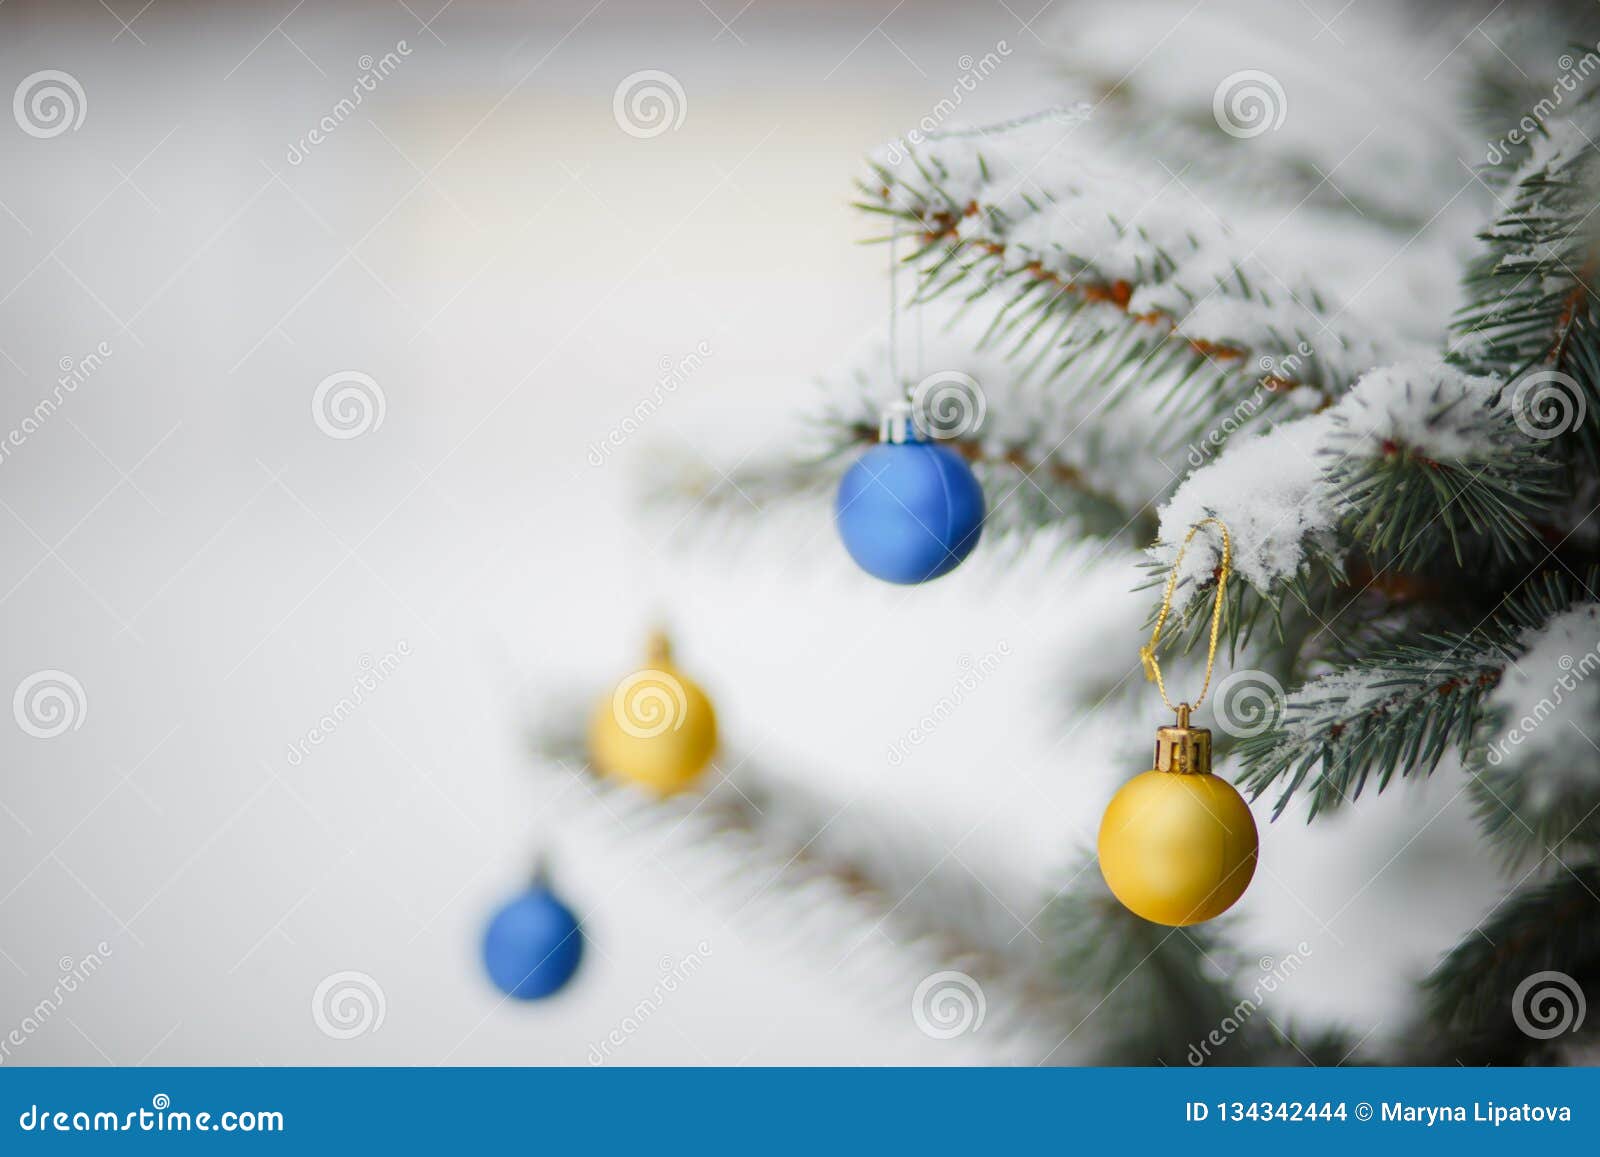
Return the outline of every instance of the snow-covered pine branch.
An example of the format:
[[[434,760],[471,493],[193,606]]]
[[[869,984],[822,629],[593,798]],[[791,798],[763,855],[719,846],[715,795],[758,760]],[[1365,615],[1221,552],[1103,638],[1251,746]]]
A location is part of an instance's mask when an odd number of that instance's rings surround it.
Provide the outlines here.
[[[1513,862],[1544,854],[1557,857],[1600,850],[1600,769],[1597,765],[1595,720],[1600,719],[1600,603],[1586,602],[1552,616],[1540,626],[1526,631],[1517,640],[1517,658],[1506,667],[1498,685],[1484,701],[1484,719],[1473,755],[1473,793],[1485,830]]]
[[[1600,574],[1578,577],[1554,570],[1531,579],[1492,616],[1471,631],[1415,634],[1411,640],[1372,647],[1342,669],[1314,678],[1284,698],[1272,727],[1242,739],[1235,750],[1241,767],[1240,782],[1257,797],[1281,784],[1274,815],[1281,814],[1297,791],[1306,789],[1312,816],[1357,797],[1374,775],[1380,792],[1395,775],[1429,775],[1449,753],[1465,757],[1481,742],[1480,725],[1508,670],[1529,654],[1547,623],[1587,599]],[[1488,836],[1521,839],[1506,825],[1486,816]]]
[[[1339,533],[1378,566],[1410,570],[1448,553],[1458,566],[1486,555],[1503,562],[1530,558],[1537,535],[1532,521],[1558,497],[1546,443],[1525,431],[1503,399],[1503,382],[1493,377],[1465,375],[1443,364],[1389,366],[1371,372],[1330,413],[1332,425],[1323,453],[1323,480],[1339,510]]]
[[[1585,329],[1592,345],[1596,299],[1593,285],[1600,240],[1600,223],[1593,215],[1596,178],[1600,168],[1600,154],[1585,127],[1571,121],[1556,124],[1532,146],[1531,155],[1508,189],[1495,222],[1479,235],[1484,248],[1467,269],[1466,302],[1456,319],[1451,358],[1472,373],[1494,373],[1509,381],[1532,369],[1566,370],[1570,347]],[[1589,414],[1589,423],[1600,423],[1600,415]]]
[[[1425,638],[1421,644],[1401,644],[1365,655],[1359,665],[1313,679],[1285,697],[1277,726],[1242,740],[1236,749],[1243,767],[1240,783],[1256,798],[1286,779],[1273,810],[1280,816],[1296,792],[1305,786],[1311,817],[1355,799],[1375,774],[1380,792],[1394,775],[1429,774],[1449,752],[1467,749],[1485,696],[1499,682],[1505,657],[1482,639],[1467,636]]]
[[[1481,137],[1461,123],[1450,80],[1464,67],[1465,53],[1446,55],[1461,33],[1453,31],[1437,50],[1440,75],[1424,80],[1417,61],[1417,15],[1406,5],[1356,5],[1338,12],[1336,34],[1305,36],[1301,9],[1271,0],[1212,0],[1199,15],[1188,0],[1124,0],[1116,4],[1057,5],[1045,36],[1052,56],[1095,108],[1090,127],[1107,148],[1146,161],[1156,157],[1231,216],[1241,208],[1291,209],[1299,223],[1323,226],[1302,231],[1309,261],[1337,260],[1323,240],[1327,228],[1338,228],[1342,248],[1356,234],[1369,233],[1391,256],[1398,241],[1415,235],[1465,179],[1456,157],[1481,149]],[[1349,84],[1351,60],[1358,57],[1368,67],[1361,86]],[[1169,37],[1140,36],[1137,29],[1173,29]],[[1534,14],[1519,10],[1516,19],[1527,24]],[[1532,103],[1514,105],[1518,115]]]
[[[1536,143],[1548,136],[1547,123],[1565,116],[1586,99],[1590,80],[1600,71],[1600,13],[1583,0],[1553,0],[1549,3],[1492,11],[1482,24],[1484,35],[1467,37],[1454,57],[1464,72],[1464,110],[1482,152],[1468,158],[1481,165],[1479,172],[1485,181],[1499,189],[1514,179],[1525,166]]]
[[[1447,552],[1460,564],[1464,558],[1527,558],[1535,538],[1533,519],[1556,498],[1543,442],[1523,431],[1504,403],[1498,379],[1470,376],[1440,362],[1416,362],[1373,369],[1331,408],[1228,443],[1215,461],[1190,475],[1161,511],[1159,543],[1150,552],[1157,565],[1169,567],[1189,527],[1205,517],[1219,517],[1230,527],[1235,572],[1251,590],[1236,589],[1231,621],[1237,632],[1266,607],[1279,611],[1286,596],[1310,604],[1314,587],[1343,584],[1345,559],[1356,550],[1370,569],[1390,572],[1423,565]],[[1220,556],[1220,539],[1206,534],[1186,554],[1180,573],[1179,605],[1211,591]],[[1190,607],[1190,622],[1210,610]]]
[[[998,295],[986,340],[1016,356],[1026,376],[1040,375],[1063,389],[1091,388],[1105,411],[1127,403],[1143,407],[1152,451],[1158,454],[1201,441],[1251,399],[1259,411],[1307,412],[1331,401],[1380,356],[1371,328],[1345,313],[1306,280],[1276,271],[1223,227],[1179,181],[1155,179],[1080,148],[1076,125],[1045,120],[1002,132],[933,140],[911,151],[880,150],[861,189],[864,208],[887,215],[920,245],[911,259],[922,269],[923,298],[957,294],[971,301]]]
[[[990,500],[985,539],[997,542],[1009,534],[1058,525],[1079,535],[1103,537],[1121,532],[1142,543],[1154,534],[1156,505],[1181,475],[1149,451],[1147,422],[1133,409],[1106,414],[1095,391],[1024,378],[1002,351],[982,346],[985,320],[975,311],[954,311],[938,301],[925,306],[923,349],[914,357],[903,351],[901,360],[919,362],[928,388],[919,395],[935,411],[946,401],[973,420],[943,441],[969,459]],[[863,350],[848,366],[820,380],[802,432],[781,459],[763,456],[723,466],[686,454],[657,456],[642,487],[649,502],[701,524],[767,516],[777,504],[805,503],[825,512],[841,475],[864,446],[877,440],[880,414],[903,394],[891,374],[887,345],[878,342]]]

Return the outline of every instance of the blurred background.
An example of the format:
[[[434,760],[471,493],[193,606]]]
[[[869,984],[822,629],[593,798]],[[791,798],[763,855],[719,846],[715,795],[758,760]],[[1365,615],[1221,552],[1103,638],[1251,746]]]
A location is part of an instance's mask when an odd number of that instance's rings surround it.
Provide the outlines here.
[[[1098,714],[1084,706],[1134,670],[1149,603],[1131,550],[1083,546],[968,569],[914,593],[871,586],[817,519],[753,518],[739,534],[699,534],[694,516],[652,516],[637,500],[652,454],[699,462],[714,476],[750,458],[793,456],[814,381],[885,338],[884,253],[850,198],[865,155],[960,91],[960,120],[995,121],[1059,100],[1062,57],[1101,48],[1076,38],[1076,12],[1095,10],[1105,51],[1158,89],[1194,72],[1205,92],[1230,70],[1313,54],[1347,84],[1289,89],[1298,125],[1328,138],[1332,165],[1396,114],[1370,87],[1404,88],[1414,121],[1454,99],[1451,56],[1473,32],[1460,7],[1394,25],[1366,1],[1285,5],[1245,39],[1210,0],[1168,25],[1104,18],[1117,7],[1020,0],[605,0],[219,4],[12,0],[0,7],[0,93],[47,69],[69,74],[72,128],[30,133],[20,104],[0,125],[0,531],[1,689],[48,672],[70,724],[0,730],[0,1026],[6,1064],[376,1063],[580,1064],[646,1000],[651,1006],[607,1064],[964,1063],[1040,1058],[1000,1024],[950,1040],[922,1031],[909,1009],[914,987],[942,961],[836,889],[796,887],[774,868],[615,806],[531,741],[639,662],[650,625],[669,624],[682,662],[719,705],[726,744],[717,783],[749,763],[808,794],[824,822],[899,862],[907,902],[987,906],[1009,944],[1038,940],[1037,913],[1088,849],[1107,797],[1147,762],[1153,695]],[[1249,957],[1304,956],[1267,1011],[1379,1042],[1404,1024],[1411,985],[1505,890],[1445,769],[1309,829],[1295,812],[1262,830],[1262,869],[1238,912],[1235,940]],[[547,1003],[507,1003],[484,977],[478,951],[486,917],[521,886],[540,850],[583,925],[590,951],[572,987]],[[1486,202],[1467,187],[1396,253],[1351,236],[1341,287],[1418,336],[1450,315],[1458,264]],[[614,106],[619,84],[645,69],[671,74],[681,122],[642,133]],[[1005,656],[929,741],[896,762],[885,755],[982,656]],[[320,985],[359,972],[372,1010],[358,1033],[330,1033],[315,1011]],[[1350,164],[1360,189],[1410,179],[1425,164],[1374,151]],[[1477,163],[1482,147],[1439,133],[1427,164]],[[651,993],[691,953],[699,963],[667,1000]],[[967,90],[960,80],[990,54],[999,64]],[[331,716],[368,675],[357,709]],[[99,961],[63,998],[59,980]],[[662,373],[693,363],[663,398]]]

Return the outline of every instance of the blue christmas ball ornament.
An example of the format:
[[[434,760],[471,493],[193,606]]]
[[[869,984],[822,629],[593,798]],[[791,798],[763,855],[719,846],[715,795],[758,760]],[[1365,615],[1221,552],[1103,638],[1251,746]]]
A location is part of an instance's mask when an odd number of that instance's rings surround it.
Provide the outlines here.
[[[549,997],[564,987],[578,969],[583,952],[583,939],[577,918],[556,896],[543,886],[537,884],[500,909],[489,924],[483,943],[483,962],[492,981],[504,994],[523,1001]]]
[[[866,451],[841,480],[835,504],[835,521],[844,544],[855,562],[874,577],[897,584],[920,584],[949,572],[967,557],[979,541],[986,511],[983,489],[964,458],[950,447],[921,439],[907,422],[892,430],[886,419],[886,440]]]

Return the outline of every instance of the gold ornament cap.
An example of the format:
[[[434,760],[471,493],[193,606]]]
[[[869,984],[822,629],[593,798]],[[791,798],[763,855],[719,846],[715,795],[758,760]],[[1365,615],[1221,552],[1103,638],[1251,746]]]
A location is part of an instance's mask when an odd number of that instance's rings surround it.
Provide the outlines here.
[[[1209,774],[1212,768],[1211,751],[1211,733],[1209,729],[1189,727],[1190,707],[1186,702],[1177,706],[1177,726],[1159,728],[1156,735],[1154,770],[1179,774]]]

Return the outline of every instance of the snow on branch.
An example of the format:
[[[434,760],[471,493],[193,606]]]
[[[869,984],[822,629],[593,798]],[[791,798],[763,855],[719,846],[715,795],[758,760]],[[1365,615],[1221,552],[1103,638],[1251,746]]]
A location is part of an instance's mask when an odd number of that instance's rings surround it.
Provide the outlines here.
[[[1466,369],[1511,379],[1534,367],[1564,368],[1566,349],[1573,329],[1591,316],[1597,301],[1593,285],[1600,228],[1593,218],[1598,154],[1590,134],[1574,122],[1551,125],[1548,136],[1540,138],[1512,184],[1495,222],[1479,235],[1484,250],[1469,266],[1465,284],[1467,302],[1456,318],[1452,358]]]
[[[1593,801],[1600,796],[1600,775],[1595,746],[1600,737],[1593,724],[1600,715],[1600,604],[1590,602],[1574,607],[1523,633],[1516,643],[1518,655],[1485,703],[1485,721],[1475,754],[1474,794],[1481,820],[1514,861],[1550,848],[1559,856],[1566,845],[1600,846],[1600,824]]]
[[[1380,792],[1398,770],[1402,775],[1431,773],[1448,752],[1466,748],[1484,696],[1497,684],[1505,661],[1502,654],[1468,638],[1436,638],[1431,646],[1401,645],[1370,655],[1358,666],[1315,678],[1284,698],[1277,727],[1242,740],[1238,749],[1243,768],[1242,782],[1256,799],[1281,780],[1288,779],[1274,807],[1274,818],[1282,814],[1296,791],[1316,772],[1308,787],[1311,817],[1355,799],[1375,773]]]
[[[1076,360],[1094,357],[1106,406],[1134,397],[1184,413],[1203,431],[1254,389],[1265,389],[1265,403],[1305,411],[1329,402],[1379,357],[1370,328],[1347,316],[1309,283],[1269,267],[1234,236],[1179,181],[1154,179],[1085,151],[1072,139],[1078,128],[1044,121],[1005,132],[931,140],[915,151],[879,151],[861,188],[864,208],[892,216],[918,240],[924,298],[958,291],[972,300],[994,291],[1003,297],[988,338],[1017,355],[1028,352],[1027,370],[1053,379]],[[1197,432],[1192,426],[1176,440],[1180,444]]]
[[[1096,105],[1092,123],[1115,148],[1161,158],[1188,181],[1235,204],[1248,198],[1342,218],[1345,232],[1382,222],[1411,236],[1462,183],[1457,157],[1478,143],[1461,126],[1452,76],[1462,64],[1444,51],[1462,40],[1476,14],[1440,48],[1441,75],[1417,68],[1414,14],[1408,5],[1356,5],[1338,12],[1336,35],[1306,36],[1302,8],[1269,0],[1210,0],[1199,19],[1190,0],[1124,0],[1116,4],[1077,4],[1042,23],[1051,53]],[[1334,260],[1324,239],[1305,233],[1302,248],[1315,260]],[[1349,83],[1351,60],[1359,57],[1365,66],[1360,85]],[[1150,29],[1175,31],[1169,36],[1138,34]],[[1516,19],[1526,24],[1534,13],[1518,11]]]
[[[1458,54],[1466,74],[1464,110],[1481,140],[1482,177],[1498,189],[1521,173],[1536,145],[1570,117],[1584,115],[1583,103],[1592,98],[1594,76],[1600,72],[1600,25],[1591,6],[1550,4],[1493,12],[1482,25],[1485,35],[1468,37]]]
[[[1210,515],[1224,520],[1233,535],[1235,571],[1261,595],[1270,598],[1285,584],[1303,577],[1314,561],[1335,569],[1354,545],[1380,565],[1415,565],[1447,547],[1461,561],[1466,538],[1477,535],[1501,556],[1514,557],[1535,538],[1531,520],[1555,494],[1542,442],[1525,432],[1502,402],[1503,383],[1434,362],[1386,366],[1369,372],[1332,408],[1228,445],[1215,462],[1191,474],[1160,513],[1160,541],[1151,553],[1158,563],[1169,564],[1190,525]],[[1179,588],[1191,598],[1209,582],[1220,560],[1220,541],[1208,535],[1184,559]]]
[[[1358,796],[1373,775],[1381,792],[1394,775],[1428,775],[1451,752],[1494,770],[1492,757],[1483,757],[1482,722],[1494,718],[1489,741],[1501,736],[1506,706],[1526,704],[1530,694],[1523,682],[1499,691],[1508,673],[1529,659],[1523,679],[1534,686],[1562,662],[1549,651],[1600,647],[1600,621],[1592,613],[1589,591],[1600,577],[1591,571],[1585,578],[1554,570],[1532,579],[1504,602],[1495,616],[1468,631],[1416,634],[1411,641],[1386,643],[1355,657],[1351,665],[1311,680],[1273,705],[1271,725],[1243,738],[1235,750],[1241,764],[1240,782],[1257,796],[1285,780],[1274,814],[1281,814],[1296,791],[1308,787],[1311,817]],[[1512,830],[1513,823],[1485,815],[1485,832],[1514,850],[1526,834]],[[1535,792],[1518,797],[1529,803],[1542,802]],[[1535,717],[1548,716],[1536,705],[1526,710]],[[1486,793],[1497,780],[1474,785]],[[1599,652],[1590,659],[1590,667],[1600,667]],[[1588,608],[1584,615],[1568,614],[1579,606]],[[1560,740],[1552,731],[1545,741]]]
[[[1160,541],[1150,552],[1157,563],[1169,567],[1190,526],[1208,517],[1218,517],[1230,528],[1235,573],[1264,596],[1273,596],[1279,587],[1301,575],[1315,554],[1339,561],[1335,531],[1338,515],[1334,496],[1324,481],[1322,455],[1334,429],[1332,416],[1323,412],[1280,425],[1265,433],[1234,440],[1213,463],[1191,474],[1160,511]],[[1210,533],[1195,540],[1179,569],[1179,602],[1188,600],[1212,580],[1221,560],[1221,539]]]
[[[1555,500],[1554,469],[1542,440],[1504,403],[1503,384],[1498,378],[1466,375],[1446,365],[1434,363],[1386,367],[1369,373],[1331,413],[1335,425],[1324,452],[1324,479],[1341,511],[1341,532],[1378,564],[1402,568],[1420,567],[1448,549],[1458,566],[1464,563],[1469,539],[1481,540],[1496,559],[1528,558],[1538,538],[1532,521]]]
[[[1154,507],[1180,476],[1150,450],[1147,417],[1133,409],[1105,412],[1102,395],[1093,390],[1094,359],[1086,360],[1066,372],[1071,390],[1024,378],[1000,350],[982,347],[985,320],[976,312],[954,312],[942,303],[924,304],[926,337],[919,357],[902,350],[901,360],[921,363],[911,376],[929,384],[917,393],[935,408],[942,398],[959,401],[965,418],[956,429],[940,429],[941,440],[970,461],[990,500],[986,539],[1056,525],[1099,538],[1126,532],[1145,542],[1154,533]],[[644,488],[653,504],[679,509],[698,525],[763,515],[779,503],[798,502],[825,513],[839,478],[864,445],[877,441],[880,415],[905,392],[891,374],[887,346],[880,341],[863,350],[849,365],[819,382],[804,433],[784,445],[779,456],[760,454],[740,463],[709,463],[696,456],[656,457]]]

